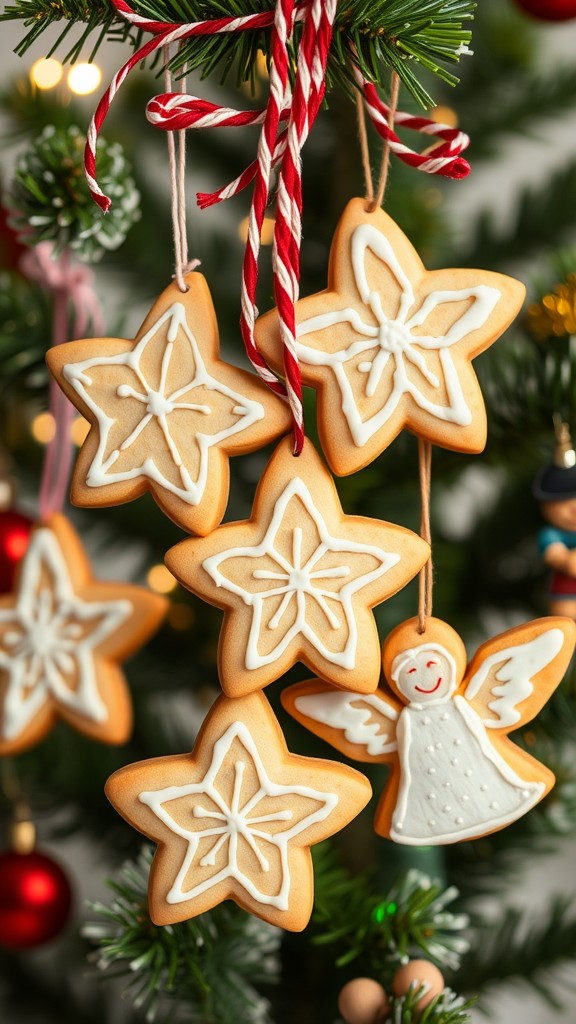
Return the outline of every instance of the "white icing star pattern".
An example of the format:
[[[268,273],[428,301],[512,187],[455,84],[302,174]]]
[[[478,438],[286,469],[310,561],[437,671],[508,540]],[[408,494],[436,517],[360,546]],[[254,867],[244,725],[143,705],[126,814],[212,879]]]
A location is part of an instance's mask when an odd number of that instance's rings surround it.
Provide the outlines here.
[[[244,397],[211,375],[204,364],[196,338],[188,326],[184,304],[177,302],[167,309],[133,349],[116,355],[100,356],[65,365],[63,373],[95,416],[99,426],[99,444],[87,477],[87,485],[97,487],[145,476],[190,505],[200,504],[207,484],[209,449],[263,419],[264,411],[260,404]],[[101,367],[125,368],[127,380],[116,385],[104,403],[100,394],[93,394],[91,371]],[[211,422],[217,411],[206,401],[206,391],[218,394],[230,402],[229,414],[236,418],[229,426],[211,433]],[[146,430],[155,426],[160,429],[164,444],[162,455],[168,454],[174,473],[168,474],[162,466],[162,459],[154,456],[154,444],[146,447]],[[150,367],[150,352],[168,323],[167,338],[159,369]],[[192,361],[191,379],[176,387],[170,386],[170,378],[178,375],[180,367]],[[123,437],[118,433],[123,411],[128,425]],[[178,416],[180,428],[177,435],[171,420]],[[140,438],[145,452],[140,454],[134,447]],[[189,424],[183,431],[182,414],[188,414]],[[196,391],[201,388],[203,401],[194,401]],[[133,451],[133,465],[122,454]],[[196,468],[193,474],[190,468],[192,451]]]
[[[338,803],[338,795],[318,791],[306,786],[285,786],[274,783],[268,776],[253,738],[246,724],[235,721],[214,744],[210,766],[202,782],[181,786],[170,786],[160,790],[140,793],[139,797],[173,833],[187,840],[189,844],[181,867],[165,900],[172,904],[191,900],[227,879],[234,879],[258,902],[284,910],[288,909],[291,880],[288,861],[288,845],[293,838],[327,817]],[[190,799],[190,813],[196,822],[206,820],[206,828],[187,828],[182,823],[182,798]],[[190,888],[183,888],[192,867],[195,884]],[[257,866],[251,877],[241,867],[255,862]],[[171,813],[169,808],[173,800],[179,800],[178,809]],[[233,778],[231,798],[224,796]],[[302,809],[308,800],[311,804],[309,811]],[[265,884],[269,875],[272,892]],[[234,744],[236,753],[230,754]],[[259,809],[264,801],[265,810]]]
[[[241,597],[254,611],[246,651],[245,663],[248,670],[273,663],[299,634],[307,638],[321,655],[332,663],[348,669],[354,669],[358,638],[357,625],[352,600],[355,593],[382,575],[399,561],[400,555],[385,552],[379,548],[332,536],[305,483],[299,478],[293,478],[275,504],[270,524],[261,543],[252,547],[235,547],[208,558],[201,564],[217,585]],[[303,562],[302,555],[303,529],[285,521],[287,507],[294,497],[299,498],[313,523],[320,542]],[[228,559],[250,559],[254,565],[260,557],[267,565],[266,569],[252,568],[248,583],[240,585],[223,572]],[[353,568],[358,556],[370,556],[377,561],[376,567],[358,575]],[[278,538],[281,530],[291,535],[292,560],[279,551]],[[278,639],[267,653],[262,653],[262,632],[277,634]],[[309,613],[311,604],[321,609],[321,627],[315,631]],[[322,565],[323,558],[337,552],[339,565]],[[267,603],[282,598],[276,610],[268,618]],[[278,587],[260,587],[259,582],[278,581]],[[331,630],[339,637],[332,649],[329,644]],[[277,565],[276,569],[269,568],[270,560]]]
[[[23,565],[16,607],[0,610],[0,666],[8,676],[3,705],[2,737],[10,741],[23,732],[51,696],[61,705],[96,722],[107,721],[108,711],[98,691],[93,653],[93,649],[118,628],[132,613],[130,601],[83,602],[74,591],[64,556],[53,533],[47,529],[38,529],[33,533]]]
[[[430,292],[416,311],[414,290],[388,239],[372,225],[362,223],[354,230],[351,240],[352,270],[357,291],[370,316],[368,323],[354,307],[313,316],[298,325],[297,355],[304,364],[329,366],[335,374],[342,396],[342,406],[355,444],[360,448],[391,418],[404,395],[409,395],[420,408],[440,420],[468,427],[472,418],[450,350],[451,346],[485,325],[501,296],[498,289],[484,285],[463,289]],[[383,295],[372,289],[368,280],[366,260],[368,251],[380,260],[386,273],[392,274],[400,289],[398,307],[394,318],[387,318],[383,306]],[[349,345],[335,352],[329,352],[304,344],[301,339],[307,335],[331,329],[342,323],[349,323],[354,337]],[[468,303],[466,309],[442,336],[416,332],[443,303]],[[364,395],[368,398],[380,397],[381,405],[377,412],[363,420],[351,379],[358,373],[365,375]],[[438,352],[437,367],[441,370],[442,380],[428,364],[426,355],[432,351]],[[391,359],[394,367],[391,379],[382,387],[383,377]],[[359,356],[366,356],[354,368],[346,365]]]

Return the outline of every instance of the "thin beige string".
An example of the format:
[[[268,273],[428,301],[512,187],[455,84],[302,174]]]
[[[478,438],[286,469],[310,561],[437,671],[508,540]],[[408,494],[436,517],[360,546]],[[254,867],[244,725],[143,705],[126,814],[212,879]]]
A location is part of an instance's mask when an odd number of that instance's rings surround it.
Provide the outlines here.
[[[420,536],[431,546],[432,540],[431,533],[430,510],[432,447],[431,442],[418,438],[419,475],[421,498],[421,513]],[[418,628],[419,633],[423,634],[426,630],[427,619],[432,615],[433,589],[433,565],[431,553],[429,558],[419,573]]]
[[[390,148],[389,143],[386,139],[383,146],[382,159],[377,192],[370,207],[370,212],[373,212],[382,206],[388,178],[390,162]],[[388,126],[392,129],[394,126],[394,122],[397,109],[399,96],[400,80],[397,73],[393,71],[391,79],[391,88],[389,108]]]
[[[173,235],[175,266],[174,278],[181,292],[187,292],[187,287],[184,276],[189,269],[194,269],[188,261],[188,246],[186,216],[186,185],[185,181],[186,165],[186,134],[184,129],[177,132],[167,131],[167,140],[170,177],[172,230]],[[164,52],[166,66],[165,73],[165,84],[166,92],[172,92],[172,76],[168,64],[170,57],[170,48],[166,45]],[[185,93],[185,76],[180,80],[180,91]],[[178,157],[176,153],[175,134],[178,138]],[[194,265],[198,265],[198,261],[194,261]]]
[[[362,163],[365,185],[365,197],[367,202],[372,204],[374,200],[374,191],[369,149],[366,114],[362,93],[358,90],[356,96],[357,120],[358,135],[360,144]]]

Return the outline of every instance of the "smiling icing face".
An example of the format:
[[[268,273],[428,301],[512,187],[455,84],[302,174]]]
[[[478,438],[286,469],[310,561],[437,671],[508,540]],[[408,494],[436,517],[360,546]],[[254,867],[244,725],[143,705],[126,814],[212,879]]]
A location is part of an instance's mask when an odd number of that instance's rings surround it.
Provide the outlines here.
[[[411,704],[419,704],[441,702],[450,698],[457,686],[455,661],[451,654],[442,645],[428,644],[417,648],[404,651],[397,655],[392,664],[392,678],[402,696]]]

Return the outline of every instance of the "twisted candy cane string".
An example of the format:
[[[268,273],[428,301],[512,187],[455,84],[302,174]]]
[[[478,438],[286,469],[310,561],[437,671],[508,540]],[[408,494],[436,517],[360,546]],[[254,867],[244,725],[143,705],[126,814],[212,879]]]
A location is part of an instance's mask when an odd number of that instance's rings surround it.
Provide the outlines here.
[[[408,165],[425,173],[436,174],[455,179],[462,179],[470,173],[470,165],[460,154],[468,147],[470,140],[468,135],[456,128],[441,124],[420,116],[411,115],[401,111],[396,111],[394,117],[395,125],[406,127],[427,135],[437,136],[441,141],[423,153],[416,153],[402,142],[388,123],[390,110],[388,106],[380,97],[374,85],[366,81],[357,67],[353,64],[354,76],[363,96],[366,110],[377,132],[388,144],[392,153]]]

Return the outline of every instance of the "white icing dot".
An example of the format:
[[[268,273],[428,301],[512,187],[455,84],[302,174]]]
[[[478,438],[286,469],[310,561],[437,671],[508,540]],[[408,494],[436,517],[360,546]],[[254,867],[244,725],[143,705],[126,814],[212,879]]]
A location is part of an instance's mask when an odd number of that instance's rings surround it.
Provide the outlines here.
[[[451,805],[445,804],[442,809],[445,812],[449,812],[452,810]]]
[[[461,817],[456,817],[455,819],[455,823],[459,825],[463,823],[464,819]]]
[[[465,777],[469,778],[470,777],[473,775],[473,771],[471,769],[467,769],[464,773]]]
[[[453,741],[453,745],[456,746],[460,746],[462,743],[461,739],[456,739]]]
[[[435,748],[433,744],[431,744],[426,747],[426,751],[430,753],[433,753]]]
[[[436,749],[440,750],[441,748],[442,750],[442,744],[441,742],[437,742],[435,745]]]
[[[427,769],[427,773],[430,775],[432,775],[436,773],[436,769],[432,767],[430,767]]]
[[[449,716],[446,712],[444,713],[443,713],[441,717],[441,721],[445,721],[444,722],[449,720]]]
[[[428,824],[431,828],[432,827],[436,826],[436,820],[432,819],[429,819]]]
[[[396,822],[395,824],[395,828],[397,831],[401,831],[403,828],[403,822]]]
[[[427,798],[429,801],[433,801],[437,799],[437,797],[435,793],[433,792],[431,792],[427,794]]]
[[[526,789],[525,789],[521,791],[521,795],[525,798],[529,797],[530,795],[530,791]]]
[[[462,803],[468,802],[470,798],[469,797],[467,794],[463,794],[465,795],[462,795],[461,800]]]
[[[459,762],[459,759],[457,758],[452,758],[450,763],[451,763],[452,766],[457,766]]]
[[[500,804],[496,801],[492,801],[490,805],[491,809],[498,809],[499,805]]]
[[[443,784],[445,788],[451,788],[452,783],[448,780],[446,780]]]
[[[426,716],[425,716],[422,721],[422,724],[424,725],[428,725],[432,722],[431,721],[430,717]]]

